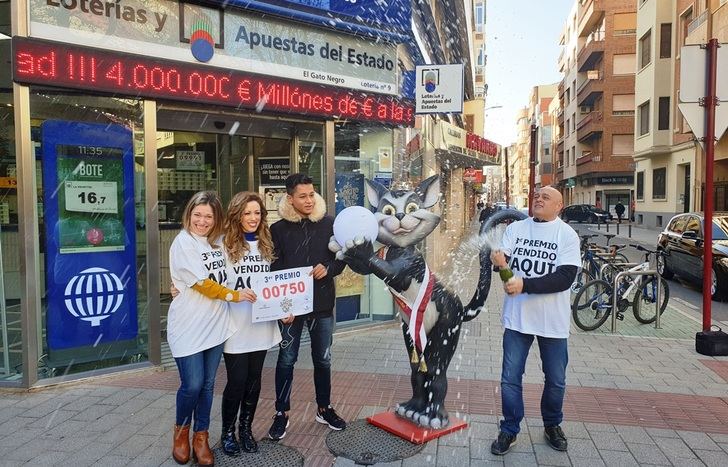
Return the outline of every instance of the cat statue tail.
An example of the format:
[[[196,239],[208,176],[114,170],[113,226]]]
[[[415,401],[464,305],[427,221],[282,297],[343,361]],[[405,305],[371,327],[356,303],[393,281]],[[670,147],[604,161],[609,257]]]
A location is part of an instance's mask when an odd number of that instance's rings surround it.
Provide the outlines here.
[[[492,263],[490,259],[491,247],[487,242],[482,242],[481,249],[479,255],[481,268],[478,283],[473,297],[470,302],[464,308],[464,314],[463,321],[466,322],[476,318],[482,309],[485,303],[490,289],[492,274]],[[490,237],[488,234],[500,224],[507,224],[527,218],[525,214],[515,209],[503,209],[492,214],[481,224],[480,237],[486,236]]]

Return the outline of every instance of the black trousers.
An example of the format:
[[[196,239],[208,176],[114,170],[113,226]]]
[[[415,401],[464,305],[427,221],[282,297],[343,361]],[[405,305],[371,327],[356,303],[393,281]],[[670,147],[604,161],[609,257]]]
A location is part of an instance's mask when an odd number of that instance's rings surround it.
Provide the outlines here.
[[[222,418],[223,434],[235,427],[235,420],[240,412],[241,425],[245,419],[249,418],[248,423],[252,424],[252,420],[257,406],[261,388],[261,374],[267,350],[237,354],[223,353],[227,375],[227,383],[224,389],[222,404]]]

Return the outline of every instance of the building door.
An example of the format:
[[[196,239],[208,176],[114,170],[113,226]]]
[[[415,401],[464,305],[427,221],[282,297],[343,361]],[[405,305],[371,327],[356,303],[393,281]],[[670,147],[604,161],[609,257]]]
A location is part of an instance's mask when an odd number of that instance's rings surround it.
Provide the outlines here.
[[[686,165],[684,170],[685,174],[684,179],[684,187],[683,208],[683,212],[687,213],[691,210],[690,207],[690,194],[691,172],[691,165]]]

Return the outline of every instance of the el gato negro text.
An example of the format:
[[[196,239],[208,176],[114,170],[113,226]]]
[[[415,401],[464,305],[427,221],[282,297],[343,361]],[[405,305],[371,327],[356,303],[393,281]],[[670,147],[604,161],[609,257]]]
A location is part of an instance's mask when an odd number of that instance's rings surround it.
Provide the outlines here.
[[[395,65],[393,60],[387,58],[384,53],[377,56],[348,47],[345,52],[342,45],[333,45],[327,42],[320,46],[300,40],[295,37],[284,38],[268,34],[263,34],[253,31],[248,32],[245,26],[240,26],[235,41],[246,43],[252,51],[257,47],[262,47],[302,55],[315,56],[317,52],[320,58],[347,63],[352,65],[381,70],[393,71]]]
[[[155,20],[154,27],[155,32],[162,32],[167,19],[167,13],[155,12],[150,12],[143,8],[137,8],[123,4],[121,0],[46,0],[46,5],[58,8],[63,8],[70,11],[79,10],[84,13],[88,13],[99,16],[141,24],[147,24],[150,20],[150,16]]]

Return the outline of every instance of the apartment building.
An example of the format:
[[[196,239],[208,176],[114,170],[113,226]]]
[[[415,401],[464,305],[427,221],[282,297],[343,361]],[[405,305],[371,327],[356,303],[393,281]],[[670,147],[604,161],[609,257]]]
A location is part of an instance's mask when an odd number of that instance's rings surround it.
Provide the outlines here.
[[[529,187],[529,170],[531,112],[530,107],[524,107],[518,111],[516,123],[517,125],[517,135],[516,142],[510,147],[508,164],[509,168],[509,182],[510,204],[518,208],[523,208],[528,206]]]
[[[576,99],[578,67],[577,66],[578,36],[579,3],[575,2],[569,14],[560,38],[560,45],[564,47],[558,60],[558,69],[564,76],[558,87],[559,106],[560,110],[557,116],[557,124],[559,128],[559,138],[556,145],[556,151],[557,165],[556,176],[559,180],[558,188],[562,191],[565,206],[575,203],[575,193],[577,177],[576,159],[578,158],[577,152],[580,148],[576,135],[576,123],[578,108]]]
[[[577,82],[576,100],[578,107],[575,129],[578,146],[576,150],[576,181],[574,202],[595,205],[612,210],[618,202],[629,207],[634,179],[633,155],[634,137],[634,90],[635,68],[636,0],[580,0],[578,11]]]
[[[552,99],[547,110],[550,117],[551,127],[551,147],[552,177],[551,186],[558,187],[562,185],[563,167],[559,165],[562,162],[559,158],[559,153],[558,148],[560,143],[563,152],[563,141],[562,137],[563,125],[563,110],[561,106],[561,99],[559,99],[560,88],[560,84],[558,85],[556,97]]]
[[[552,100],[557,100],[558,83],[535,86],[532,90],[529,101],[529,107],[531,112],[530,119],[530,123],[535,125],[535,132],[533,136],[536,138],[535,155],[536,164],[535,167],[535,187],[547,186],[552,184],[553,180],[552,141],[552,121],[549,109]]]
[[[639,0],[637,15],[637,74],[635,80],[635,137],[634,141],[636,222],[650,228],[660,229],[677,213],[699,209],[695,201],[700,199],[700,182],[695,182],[699,162],[696,158],[696,147],[689,129],[678,109],[679,89],[680,48],[688,42],[689,32],[695,32],[699,37],[701,23],[694,20],[696,3],[704,3],[691,0]]]
[[[486,52],[486,0],[464,0],[466,9],[469,13],[466,18],[470,35],[470,47],[472,73],[474,82],[474,93],[471,99],[464,102],[463,117],[464,128],[469,132],[483,136],[485,129],[485,104],[487,91],[486,74],[487,57]]]

